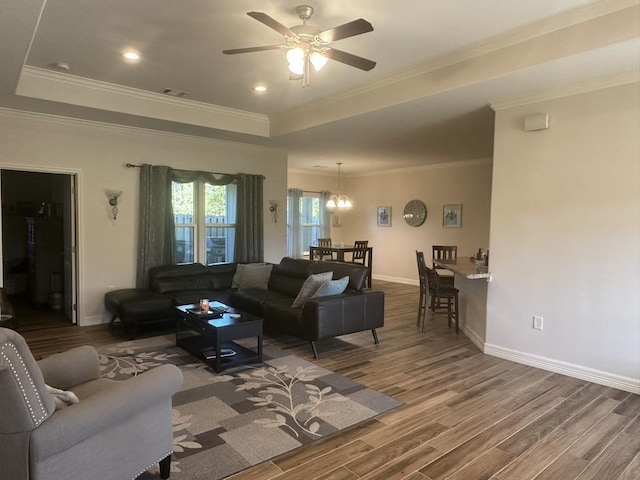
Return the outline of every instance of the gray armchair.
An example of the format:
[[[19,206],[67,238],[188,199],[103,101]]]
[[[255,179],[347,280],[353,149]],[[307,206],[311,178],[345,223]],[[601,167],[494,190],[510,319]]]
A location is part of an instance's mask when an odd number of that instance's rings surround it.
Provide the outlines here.
[[[68,480],[94,478],[119,480],[135,478],[159,461],[161,478],[168,478],[173,444],[171,398],[180,388],[183,380],[181,371],[173,365],[164,365],[125,381],[115,381],[99,377],[100,367],[96,350],[89,346],[79,347],[36,362],[22,336],[10,329],[0,327],[0,461],[2,478],[17,480]],[[53,398],[45,385],[73,391],[79,399],[78,403],[56,410]]]

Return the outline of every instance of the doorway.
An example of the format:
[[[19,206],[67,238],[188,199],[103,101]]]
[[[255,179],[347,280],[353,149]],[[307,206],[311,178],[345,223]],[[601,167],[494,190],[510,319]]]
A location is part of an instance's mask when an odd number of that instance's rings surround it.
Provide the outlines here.
[[[53,323],[63,324],[76,323],[77,274],[76,267],[76,174],[26,171],[10,169],[0,169],[0,185],[2,212],[2,285],[11,302],[15,312],[15,324],[19,329],[40,326],[49,326]]]

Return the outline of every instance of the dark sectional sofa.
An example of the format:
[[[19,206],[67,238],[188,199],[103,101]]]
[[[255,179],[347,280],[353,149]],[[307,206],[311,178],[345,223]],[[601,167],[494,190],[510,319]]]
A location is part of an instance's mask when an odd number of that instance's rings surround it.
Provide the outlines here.
[[[368,272],[367,267],[340,262],[313,261],[284,257],[278,265],[272,265],[268,281],[260,288],[234,288],[232,284],[238,264],[220,264],[205,266],[201,264],[171,265],[156,267],[149,271],[151,290],[128,289],[109,292],[105,297],[105,307],[117,318],[136,327],[147,322],[175,318],[175,305],[197,303],[202,298],[220,301],[236,308],[263,317],[266,331],[285,333],[309,341],[317,359],[316,341],[324,339],[367,330],[372,332],[375,343],[379,343],[375,329],[384,326],[384,293],[364,288]],[[347,289],[341,294],[308,299],[301,308],[292,307],[294,301],[308,276],[331,271],[333,280],[349,276]]]

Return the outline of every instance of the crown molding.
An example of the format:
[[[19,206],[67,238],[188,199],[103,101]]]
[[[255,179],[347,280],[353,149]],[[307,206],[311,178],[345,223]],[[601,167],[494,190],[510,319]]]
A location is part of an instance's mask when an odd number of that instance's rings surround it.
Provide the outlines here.
[[[105,110],[167,120],[265,137],[269,136],[269,116],[164,95],[100,81],[24,65],[16,93],[23,96],[38,98]]]
[[[518,98],[489,104],[494,111],[498,111],[545,101],[586,93],[593,91],[625,85],[640,82],[640,71],[631,71],[599,78],[591,79],[573,84],[547,90],[530,95]]]
[[[454,168],[461,168],[480,165],[491,165],[493,162],[492,158],[480,158],[482,159],[465,160],[418,165],[373,171],[374,172],[357,173],[345,174],[341,173],[342,177],[346,178],[367,177],[371,177],[383,175],[411,173],[415,172]],[[289,168],[287,172],[307,175],[320,176],[326,176],[337,177],[337,173],[323,173],[315,171],[296,168]]]
[[[186,134],[133,126],[128,126],[105,122],[69,117],[58,115],[0,107],[0,117],[46,122],[64,126],[96,128],[116,133],[136,136],[145,135],[150,137],[180,140],[187,139],[191,141],[226,146],[230,145],[237,146],[253,150],[266,151],[287,151],[281,148],[249,144],[245,143]]]
[[[365,177],[381,175],[400,174],[424,171],[466,167],[482,165],[490,165],[494,162],[492,158],[481,158],[483,159],[466,160],[462,160],[450,162],[431,163],[429,164],[383,170],[376,172],[355,173],[348,176],[350,177]]]

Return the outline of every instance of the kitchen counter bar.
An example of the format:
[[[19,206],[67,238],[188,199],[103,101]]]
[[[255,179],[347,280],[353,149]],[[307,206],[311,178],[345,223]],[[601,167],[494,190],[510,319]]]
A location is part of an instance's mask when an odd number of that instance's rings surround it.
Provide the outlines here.
[[[487,267],[482,266],[478,266],[470,261],[468,257],[460,257],[454,262],[439,260],[433,260],[434,264],[442,268],[446,269],[467,279],[488,279],[492,276]]]

